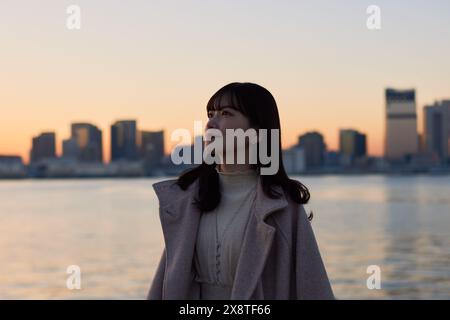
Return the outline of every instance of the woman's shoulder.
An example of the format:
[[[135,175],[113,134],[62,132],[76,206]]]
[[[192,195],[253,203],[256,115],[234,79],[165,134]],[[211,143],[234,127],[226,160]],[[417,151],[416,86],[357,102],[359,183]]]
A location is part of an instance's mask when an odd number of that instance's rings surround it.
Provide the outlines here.
[[[303,228],[307,225],[311,225],[311,220],[308,218],[312,217],[311,213],[310,204],[299,203],[292,199],[291,197],[284,193],[284,198],[288,204],[276,214],[272,215],[276,221],[278,226],[286,232],[289,233],[295,232],[299,228]]]
[[[196,187],[196,182],[192,183],[189,187],[184,190],[178,185],[178,178],[171,178],[173,179],[168,179],[157,182],[152,184],[152,186],[161,204],[162,203],[169,202],[179,198],[191,195],[194,191]]]
[[[284,189],[280,188],[282,191],[284,199],[287,201],[287,206],[285,211],[287,211],[290,216],[295,220],[293,221],[297,221],[300,216],[300,222],[303,222],[309,220],[308,218],[313,216],[312,215],[311,205],[309,202],[309,198],[307,203],[299,203],[300,200],[296,200],[292,197],[290,192],[289,192]],[[295,180],[299,183],[301,181]],[[294,180],[296,179],[291,179]]]
[[[177,184],[177,179],[175,178],[171,178],[173,179],[168,179],[160,181],[157,182],[152,184],[152,186],[155,190],[156,191],[165,190],[169,188],[175,186],[173,185]]]

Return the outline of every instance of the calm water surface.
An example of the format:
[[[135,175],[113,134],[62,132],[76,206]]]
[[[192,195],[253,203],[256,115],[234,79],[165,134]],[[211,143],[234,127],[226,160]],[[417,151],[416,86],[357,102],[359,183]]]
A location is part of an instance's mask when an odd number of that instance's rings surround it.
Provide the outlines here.
[[[160,179],[42,180],[0,181],[0,299],[100,299],[144,299],[164,246],[158,214],[158,203],[151,185]],[[336,297],[343,299],[423,299],[427,298],[450,299],[450,176],[343,176],[295,177],[309,187],[312,197],[306,208],[314,212],[313,226]],[[70,290],[66,288],[68,265],[78,265],[81,269],[81,290]],[[368,265],[378,265],[381,270],[381,290],[369,290],[366,285]]]

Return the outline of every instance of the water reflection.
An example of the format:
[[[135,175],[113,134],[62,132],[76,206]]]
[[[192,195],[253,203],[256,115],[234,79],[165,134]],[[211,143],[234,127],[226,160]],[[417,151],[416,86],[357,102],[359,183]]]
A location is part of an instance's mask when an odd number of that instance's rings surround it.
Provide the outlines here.
[[[386,220],[385,231],[388,243],[385,249],[385,257],[383,263],[384,279],[383,286],[387,296],[406,298],[429,299],[444,299],[449,297],[449,291],[441,291],[444,287],[450,288],[450,263],[448,230],[444,231],[436,225],[435,220],[448,219],[449,210],[448,199],[444,198],[439,184],[426,185],[427,180],[423,177],[414,178],[410,177],[389,179],[385,185],[386,197],[385,214]],[[417,179],[426,183],[416,183]]]
[[[47,299],[110,298],[114,299],[145,298],[163,247],[163,241],[158,214],[158,204],[151,186],[157,179],[126,179],[114,180],[87,180],[0,181],[0,298]],[[408,177],[358,176],[338,176],[312,177],[296,177],[309,187],[312,195],[308,208],[314,210],[313,226],[336,296],[342,299],[450,298],[450,177],[412,176]],[[80,265],[82,272],[82,290],[69,290],[65,287],[67,278],[66,267],[73,264]],[[368,265],[379,265],[382,273],[382,290],[369,290],[366,286]]]
[[[427,298],[446,299],[450,298],[450,236],[449,232],[450,220],[449,177],[431,177],[421,176],[399,177],[368,176],[364,178],[356,177],[308,178],[302,179],[310,188],[314,196],[311,204],[317,213],[315,217],[314,227],[332,280],[336,296],[342,298],[379,298],[386,299],[407,298],[418,299]],[[382,290],[367,290],[366,280],[369,275],[364,272],[369,265],[379,265],[382,273]]]

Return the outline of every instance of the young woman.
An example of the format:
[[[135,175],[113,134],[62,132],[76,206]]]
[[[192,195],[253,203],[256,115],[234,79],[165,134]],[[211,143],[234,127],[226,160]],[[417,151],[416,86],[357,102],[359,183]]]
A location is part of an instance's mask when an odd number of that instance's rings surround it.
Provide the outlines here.
[[[167,180],[152,184],[159,200],[160,216],[165,242],[165,247],[148,294],[147,299],[213,299],[218,300],[243,299],[334,299],[333,294],[310,223],[303,206],[308,202],[310,195],[308,189],[298,181],[289,179],[283,166],[281,148],[281,130],[277,142],[279,146],[277,156],[279,161],[277,173],[270,175],[262,175],[260,170],[269,165],[257,159],[256,163],[249,161],[249,143],[244,143],[245,159],[244,164],[226,162],[226,153],[238,150],[223,147],[222,160],[212,164],[205,163],[183,173],[176,179]],[[276,129],[280,130],[280,120],[275,100],[270,92],[255,83],[231,83],[218,90],[208,102],[206,109],[209,120],[206,129],[218,129],[226,136],[225,129]],[[271,150],[271,140],[264,141],[257,139],[257,149],[261,148],[260,143],[266,143],[265,150]]]

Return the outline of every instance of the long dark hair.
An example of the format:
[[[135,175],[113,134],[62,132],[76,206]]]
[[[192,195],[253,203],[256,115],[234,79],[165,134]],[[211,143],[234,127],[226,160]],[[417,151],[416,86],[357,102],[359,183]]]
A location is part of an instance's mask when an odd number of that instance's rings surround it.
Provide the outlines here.
[[[217,109],[220,105],[222,97],[226,96],[231,97],[233,107],[243,113],[249,120],[251,127],[262,129],[279,129],[279,165],[278,172],[273,175],[261,175],[263,191],[270,199],[279,198],[281,195],[272,188],[275,184],[281,186],[284,192],[288,194],[293,201],[300,204],[305,204],[309,201],[310,195],[309,190],[301,182],[289,178],[283,165],[281,142],[281,134],[280,121],[276,101],[270,92],[262,86],[252,83],[242,83],[234,82],[223,87],[219,90],[211,97],[206,106],[207,112],[211,110]],[[178,177],[177,183],[184,191],[197,179],[199,179],[199,185],[197,197],[195,200],[197,207],[203,212],[207,212],[215,209],[219,203],[221,198],[219,183],[219,175],[215,169],[216,164],[208,164],[204,162],[195,168],[186,170]],[[251,164],[254,169],[266,166],[271,164],[264,165],[260,163],[258,159],[256,164]],[[268,146],[266,150],[270,153],[271,149],[270,144],[271,139],[267,139]]]

